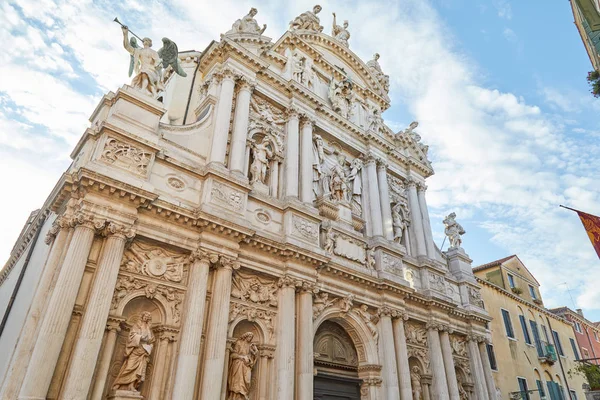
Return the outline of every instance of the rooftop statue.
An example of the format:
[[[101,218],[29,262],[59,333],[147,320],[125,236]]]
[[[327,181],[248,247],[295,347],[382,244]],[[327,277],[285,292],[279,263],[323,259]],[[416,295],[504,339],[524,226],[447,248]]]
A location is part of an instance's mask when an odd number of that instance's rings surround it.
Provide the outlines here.
[[[343,44],[344,46],[349,47],[348,40],[350,38],[350,34],[347,28],[349,24],[347,20],[344,21],[343,26],[337,25],[336,20],[336,14],[332,12],[333,16],[332,36]]]
[[[450,248],[460,248],[462,243],[461,236],[466,233],[464,229],[460,224],[455,221],[456,215],[453,211],[443,221],[445,228],[445,233],[449,240]]]
[[[314,5],[312,13],[311,11],[307,11],[303,13],[290,22],[289,30],[293,31],[296,30],[309,30],[313,31],[322,32],[323,28],[320,24],[320,19],[316,16],[323,8],[319,5]]]
[[[237,20],[232,26],[232,29],[225,33],[228,34],[251,34],[262,35],[268,26],[265,23],[261,28],[254,18],[258,12],[256,8],[251,8],[248,14],[242,18]]]
[[[422,139],[420,135],[415,131],[419,124],[417,121],[413,121],[409,126],[408,128],[399,132],[399,134],[407,135],[411,137],[418,145],[425,155],[426,157],[428,152],[429,146],[422,143]]]
[[[379,53],[375,53],[372,60],[371,60],[366,63],[369,68],[383,87],[386,93],[388,93],[390,86],[389,79],[389,75],[384,74],[378,61],[380,57]]]
[[[115,21],[121,25],[123,34],[123,47],[131,54],[129,76],[135,72],[131,85],[136,88],[154,97],[157,97],[158,92],[164,89],[163,82],[163,70],[169,66],[179,75],[184,77],[188,75],[183,70],[180,64],[177,45],[166,37],[162,39],[163,46],[158,52],[152,49],[152,40],[146,37],[142,39],[143,47],[140,48],[135,37],[140,38],[138,36],[129,31],[128,27],[122,24],[115,17]],[[129,33],[132,33],[133,37],[129,38]]]

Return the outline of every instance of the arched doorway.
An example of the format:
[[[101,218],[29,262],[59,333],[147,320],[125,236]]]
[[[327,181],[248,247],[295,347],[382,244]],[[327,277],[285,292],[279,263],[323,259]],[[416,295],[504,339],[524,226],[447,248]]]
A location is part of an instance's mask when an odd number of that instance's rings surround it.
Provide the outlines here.
[[[314,400],[360,400],[360,385],[361,381],[358,376],[358,356],[352,340],[346,331],[338,324],[332,321],[324,321],[317,330],[314,341],[314,348],[315,354],[314,363],[317,374],[314,379]]]

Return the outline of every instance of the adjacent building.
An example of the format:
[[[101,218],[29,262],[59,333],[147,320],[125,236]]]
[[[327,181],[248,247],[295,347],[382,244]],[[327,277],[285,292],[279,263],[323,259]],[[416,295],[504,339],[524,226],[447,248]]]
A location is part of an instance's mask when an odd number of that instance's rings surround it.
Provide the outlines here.
[[[332,35],[325,34],[319,20],[320,5],[294,19],[285,33],[275,41],[266,37],[253,9],[202,52],[177,53],[175,43],[163,38],[164,70],[148,40],[136,46],[123,26],[123,46],[132,54],[133,84],[106,94],[90,117],[91,123],[72,153],[73,162],[19,239],[0,275],[0,299],[6,327],[0,339],[0,399],[202,399],[302,400],[340,398],[354,400],[468,399],[491,400],[497,396],[487,353],[489,314],[484,308],[469,257],[461,246],[462,228],[451,213],[444,222],[452,246],[443,254],[433,241],[426,199],[426,180],[434,172],[415,122],[399,133],[386,126],[380,114],[390,107],[389,78],[381,69],[378,53],[365,63],[352,51],[348,24],[332,26]]]
[[[502,399],[508,399],[511,394],[522,393],[522,399],[544,399],[548,400],[577,399],[585,399],[582,385],[586,382],[582,376],[568,373],[574,366],[580,355],[572,324],[564,318],[544,308],[543,300],[539,291],[539,283],[517,256],[514,255],[473,268],[477,281],[482,285],[481,294],[486,309],[493,318],[488,327],[493,340],[487,347],[494,378]]]
[[[600,71],[600,61],[599,57],[600,51],[600,2],[597,0],[570,0],[572,10],[574,17],[574,22],[579,32],[588,55],[595,71]]]
[[[581,358],[595,364],[600,365],[600,330],[597,323],[589,321],[585,318],[581,309],[574,311],[567,307],[560,307],[558,308],[550,309],[551,312],[562,317],[571,323],[573,327],[574,333],[579,349],[579,353]]]

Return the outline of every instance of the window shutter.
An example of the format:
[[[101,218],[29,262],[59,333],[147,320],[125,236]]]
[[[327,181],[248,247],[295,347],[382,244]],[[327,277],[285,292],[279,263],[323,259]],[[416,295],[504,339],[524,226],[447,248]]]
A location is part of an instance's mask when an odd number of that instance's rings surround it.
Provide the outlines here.
[[[519,315],[519,319],[521,324],[524,336],[524,339],[527,344],[532,344],[531,339],[527,326],[525,318],[523,315]]]

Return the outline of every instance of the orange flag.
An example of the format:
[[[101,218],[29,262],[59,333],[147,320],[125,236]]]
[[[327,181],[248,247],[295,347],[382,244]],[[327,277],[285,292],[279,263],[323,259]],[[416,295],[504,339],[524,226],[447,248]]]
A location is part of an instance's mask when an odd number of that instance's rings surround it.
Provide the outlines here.
[[[583,225],[594,248],[599,258],[600,256],[600,217],[567,207],[561,206],[561,207],[569,209],[573,211],[577,212]]]

